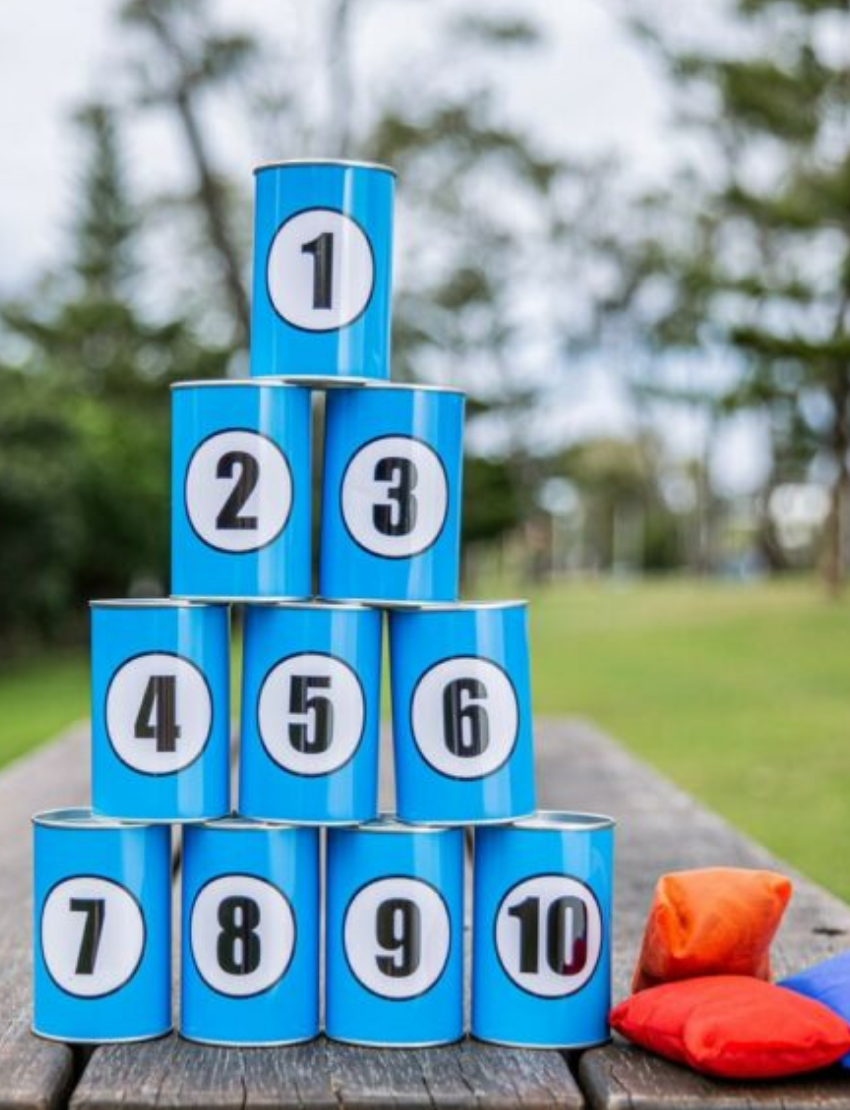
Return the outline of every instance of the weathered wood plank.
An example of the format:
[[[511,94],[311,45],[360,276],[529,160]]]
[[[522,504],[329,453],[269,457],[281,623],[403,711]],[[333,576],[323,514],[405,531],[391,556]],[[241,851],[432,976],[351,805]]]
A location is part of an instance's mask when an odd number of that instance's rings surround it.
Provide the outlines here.
[[[474,1107],[523,1107],[529,1110],[583,1107],[584,1102],[565,1063],[558,1054],[504,1049],[468,1043],[436,1049],[406,1050],[361,1049],[320,1040],[307,1045],[276,1049],[219,1049],[192,1045],[173,1037],[143,1045],[103,1047],[94,1054],[70,1104],[74,1110],[141,1110],[153,1107],[170,1110],[201,1106],[222,1110],[253,1108],[268,1110],[335,1110],[400,1106],[433,1110],[463,1110]]]
[[[541,806],[606,811],[617,818],[614,966],[615,999],[628,995],[631,975],[655,881],[664,871],[716,865],[777,868],[794,879],[795,892],[773,951],[776,974],[792,972],[847,947],[850,934],[850,908],[755,845],[589,725],[539,720],[537,732],[538,776]],[[785,1109],[850,1106],[850,1074],[838,1071],[806,1079],[768,1084],[739,1084],[712,1082],[619,1042],[581,1055],[578,1078],[593,1107],[648,1109],[655,1107],[714,1107],[731,1110],[764,1105],[780,1106]]]
[[[89,761],[88,752],[88,726],[71,728],[61,739],[10,765],[0,776],[0,982],[0,1110],[35,1107],[48,1108],[62,1106],[73,1079],[73,1056],[69,1047],[40,1040],[30,1033],[31,1011],[31,930],[32,926],[31,857],[31,814],[37,810],[85,803],[88,796]]]

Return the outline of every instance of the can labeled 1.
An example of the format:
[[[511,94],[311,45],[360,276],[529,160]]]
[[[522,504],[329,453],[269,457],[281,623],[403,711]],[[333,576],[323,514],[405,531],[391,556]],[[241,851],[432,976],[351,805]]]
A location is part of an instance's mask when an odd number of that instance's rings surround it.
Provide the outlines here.
[[[145,1040],[165,1035],[171,1029],[171,869],[170,832],[168,827],[126,823],[98,818],[85,808],[45,812],[34,817],[34,1032],[49,1039],[79,1043]]]
[[[380,717],[382,614],[377,610],[354,604],[285,603],[249,606],[245,614],[239,812],[253,817],[313,824],[355,824],[377,817],[378,762]]]
[[[320,567],[320,593],[324,598],[368,601],[391,605],[455,600],[458,594],[464,397],[460,391],[399,385],[384,385],[333,391],[327,397]]]
[[[462,830],[413,828],[386,817],[353,829],[331,829],[328,834],[327,867],[326,974],[326,1032],[330,1038],[356,1044],[393,1047],[437,1045],[454,1041],[463,1035],[463,890],[464,846]]]
[[[402,820],[420,823],[476,824],[505,821],[532,813],[535,805],[533,746],[526,602],[520,601],[436,605],[390,613],[390,645],[393,721],[398,813]]]
[[[172,387],[172,593],[175,597],[227,601],[274,597],[307,597],[311,592],[311,404],[308,390],[278,382],[224,380],[178,383]]]
[[[472,1034],[479,1039],[513,1046],[578,1049],[603,1043],[610,1038],[608,1019],[611,1003],[611,922],[614,824],[609,817],[574,813],[541,812],[534,817],[505,826],[477,829],[475,839],[472,1011]]]
[[[320,867],[318,830],[281,825],[273,826],[236,816],[185,828],[182,891],[182,965],[180,1033],[188,1039],[213,1044],[252,1046],[293,1043],[313,1039],[319,1032]]]
[[[92,690],[92,803],[96,814],[134,820],[178,822],[215,818],[229,812],[229,608],[165,599],[124,599],[91,602]]]
[[[251,376],[295,376],[323,386],[360,378],[383,379],[389,378],[392,234],[395,175],[389,167],[344,161],[289,161],[260,166],[255,172],[256,187],[251,352]]]

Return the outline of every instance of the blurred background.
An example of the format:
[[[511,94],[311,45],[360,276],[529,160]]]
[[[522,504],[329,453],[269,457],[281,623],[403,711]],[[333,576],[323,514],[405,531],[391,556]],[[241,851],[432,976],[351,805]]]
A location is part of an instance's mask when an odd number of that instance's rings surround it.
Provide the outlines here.
[[[35,18],[27,0],[4,0],[0,13],[0,125],[3,135],[0,245],[0,763],[87,714],[87,599],[168,591],[169,381],[247,373],[253,165],[268,159],[339,156],[387,162],[398,170],[393,377],[462,386],[470,393],[465,488],[465,591],[468,596],[522,592],[531,597],[537,711],[588,717],[806,872],[850,897],[850,875],[835,869],[836,852],[850,837],[850,610],[843,596],[850,542],[850,12],[845,0],[578,0],[312,0],[80,0]]]

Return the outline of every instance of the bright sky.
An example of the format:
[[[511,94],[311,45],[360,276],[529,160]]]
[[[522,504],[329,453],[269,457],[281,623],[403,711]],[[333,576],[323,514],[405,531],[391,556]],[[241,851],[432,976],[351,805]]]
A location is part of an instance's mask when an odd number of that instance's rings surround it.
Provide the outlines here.
[[[411,29],[424,40],[434,12],[464,9],[519,12],[537,21],[545,31],[545,46],[524,61],[506,58],[493,75],[517,121],[555,148],[566,153],[617,150],[635,175],[651,178],[664,174],[670,155],[669,98],[649,62],[624,32],[616,16],[616,0],[521,0],[469,0],[373,0],[369,0],[360,19],[356,62],[361,84],[367,89],[370,75],[391,71],[394,57],[410,49]],[[4,136],[0,178],[0,295],[20,291],[61,256],[77,168],[74,135],[68,119],[75,105],[90,95],[107,92],[122,78],[122,58],[112,23],[118,0],[74,0],[74,4],[52,3],[49,18],[34,19],[32,0],[4,0],[0,6],[0,133]],[[271,40],[284,42],[293,32],[317,38],[316,3],[307,8],[297,0],[218,0],[218,9],[237,25],[253,27]],[[182,163],[179,148],[165,125],[149,123],[135,128],[131,148],[133,171],[142,188],[162,188],[180,177]],[[579,398],[561,418],[567,435],[591,428],[621,428],[628,417],[611,376],[602,368],[589,370]],[[248,174],[253,163],[278,152],[263,149],[256,136],[246,136],[243,120],[224,118],[216,121],[216,151],[233,172]],[[727,455],[735,460],[727,482],[746,486],[759,468],[758,450],[739,445],[720,452],[721,477]],[[689,442],[695,431],[683,417],[674,439]]]

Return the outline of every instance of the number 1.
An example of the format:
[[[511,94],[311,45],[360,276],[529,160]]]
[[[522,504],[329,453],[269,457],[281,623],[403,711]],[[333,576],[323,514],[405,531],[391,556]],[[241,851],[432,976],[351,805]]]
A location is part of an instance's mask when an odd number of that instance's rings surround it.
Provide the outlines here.
[[[333,262],[333,232],[323,232],[315,239],[302,245],[301,254],[313,255],[313,310],[332,308]]]

